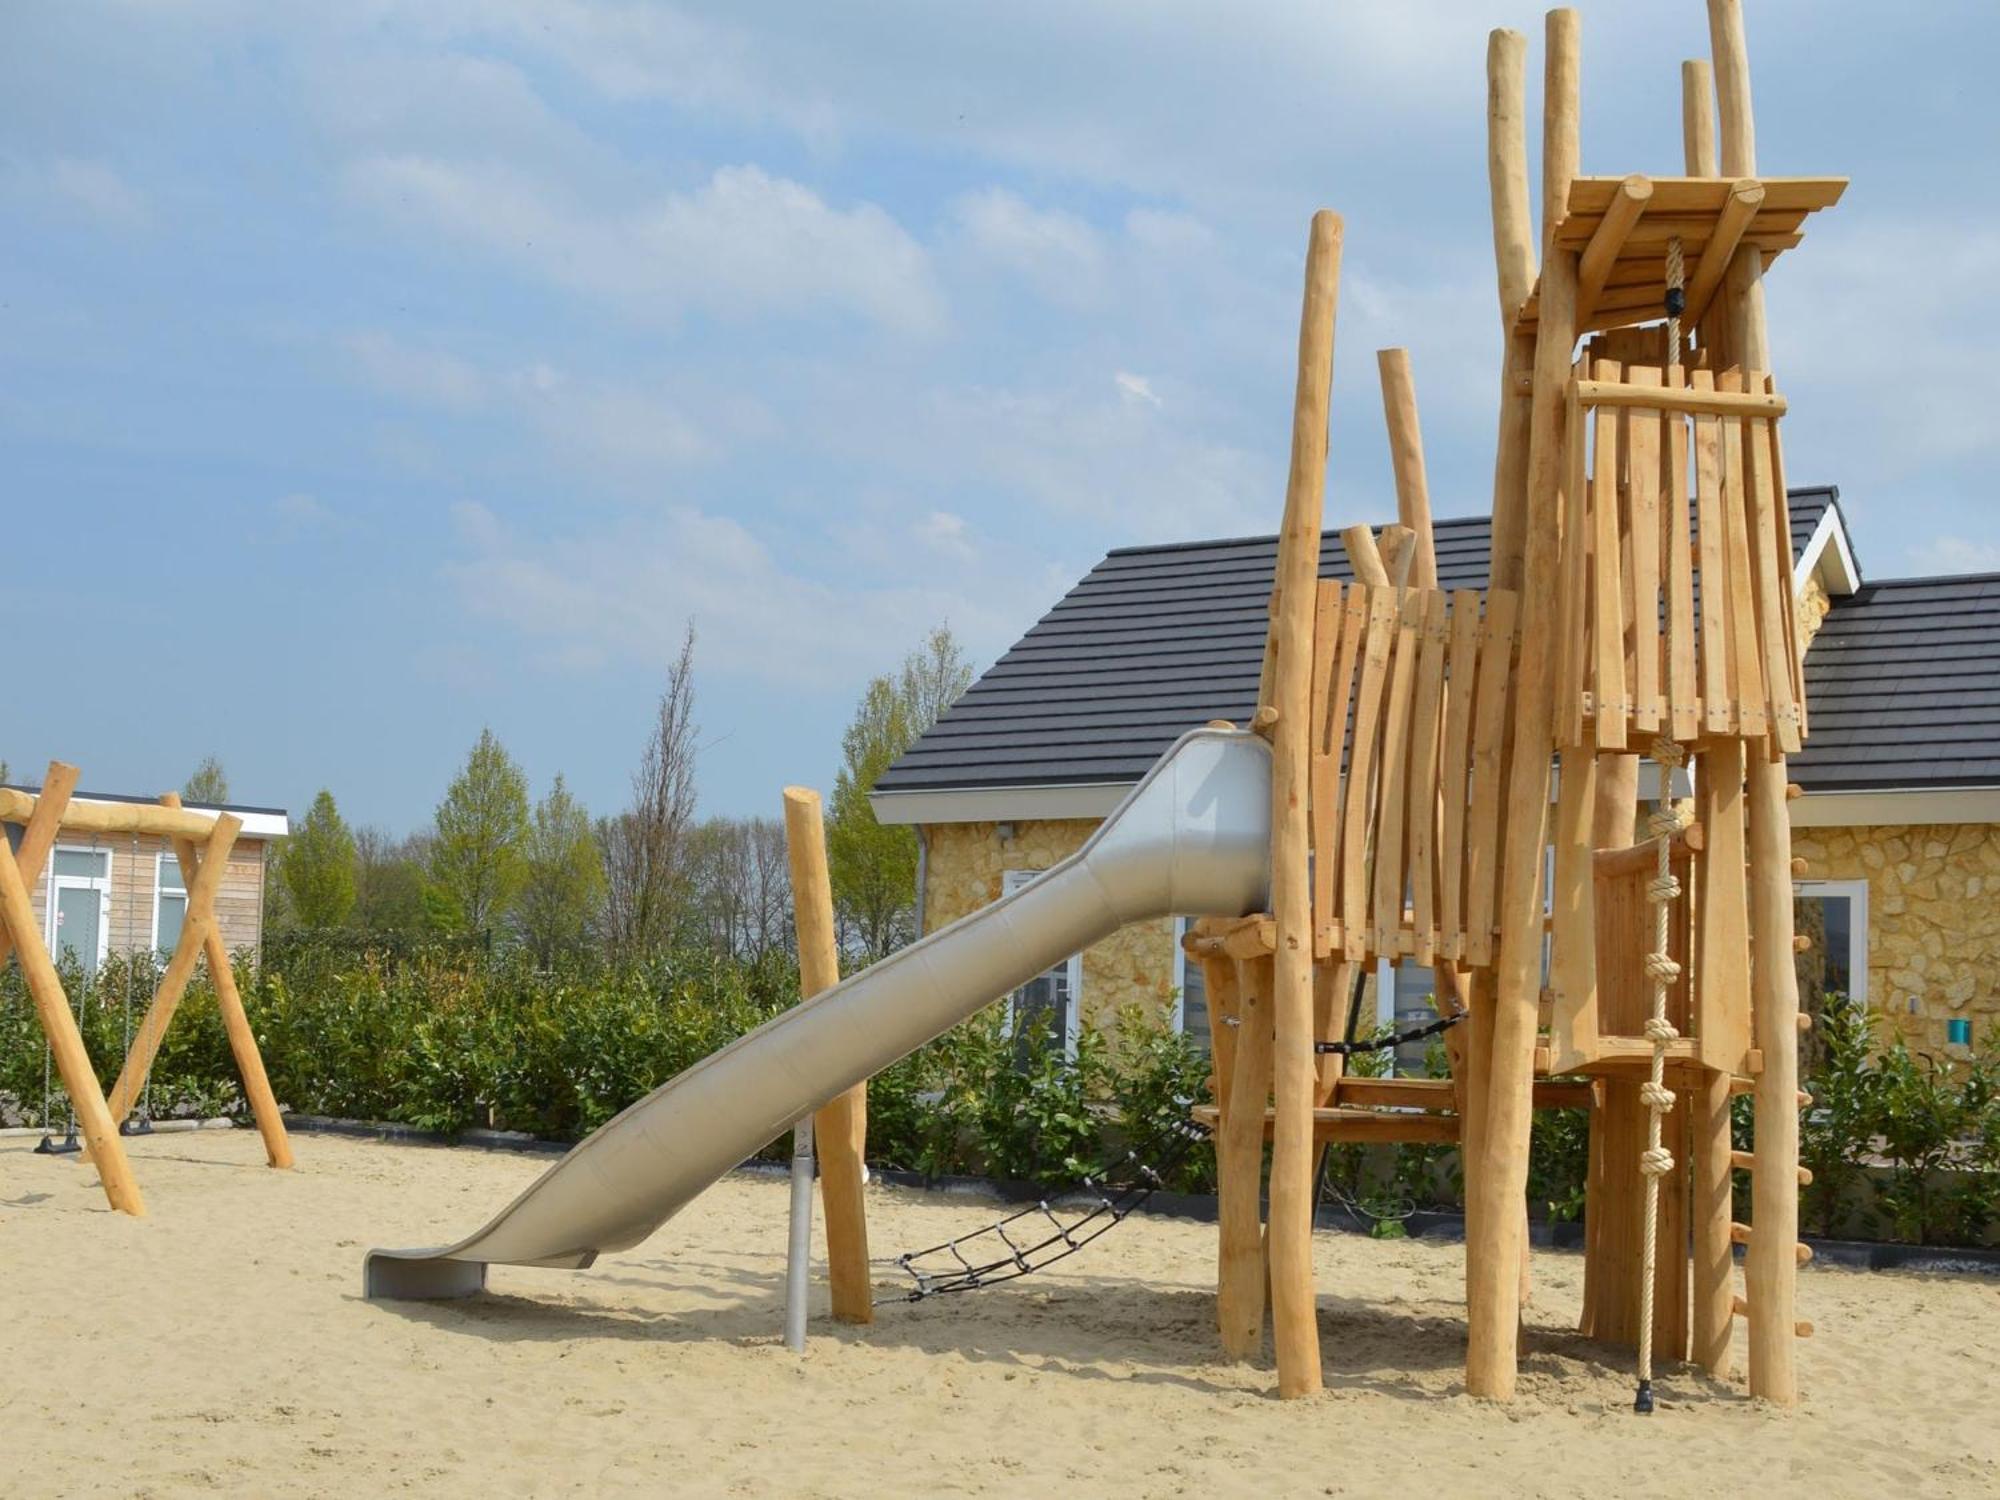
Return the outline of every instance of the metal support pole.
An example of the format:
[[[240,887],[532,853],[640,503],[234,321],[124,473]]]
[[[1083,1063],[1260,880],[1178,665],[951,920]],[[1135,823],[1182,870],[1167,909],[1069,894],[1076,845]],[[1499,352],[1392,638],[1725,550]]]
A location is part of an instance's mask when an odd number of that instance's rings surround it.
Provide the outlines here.
[[[802,1354],[805,1350],[812,1228],[814,1171],[813,1118],[809,1113],[794,1126],[790,1178],[790,1204],[785,1313],[785,1342],[792,1351]]]

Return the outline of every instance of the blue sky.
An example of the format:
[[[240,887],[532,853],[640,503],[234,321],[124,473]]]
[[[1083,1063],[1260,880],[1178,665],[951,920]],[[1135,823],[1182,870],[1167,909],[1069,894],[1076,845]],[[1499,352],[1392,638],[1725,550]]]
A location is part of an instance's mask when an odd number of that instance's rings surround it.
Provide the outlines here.
[[[0,497],[10,560],[0,617],[17,662],[0,741],[18,779],[60,755],[102,790],[153,791],[219,752],[241,800],[299,808],[326,784],[352,819],[401,831],[421,824],[483,724],[498,732],[541,790],[559,769],[596,811],[619,806],[683,620],[697,623],[704,810],[775,813],[781,783],[829,784],[855,696],[942,618],[984,666],[1112,545],[1274,530],[1282,492],[1300,258],[1310,211],[1328,204],[1347,217],[1328,520],[1387,519],[1393,508],[1372,351],[1412,349],[1438,512],[1487,509],[1498,336],[1484,185],[1483,52],[1492,25],[1526,30],[1540,78],[1540,10],[1491,0],[1397,3],[623,4],[600,0],[388,0],[13,4],[0,51]],[[1769,281],[1793,483],[1839,483],[1864,568],[1875,576],[1998,569],[2000,221],[1990,199],[2000,122],[1990,76],[2000,16],[1988,3],[1869,7],[1749,0],[1764,173],[1849,173],[1855,186]],[[1678,60],[1707,52],[1702,5],[1584,8],[1584,170],[1678,171]]]

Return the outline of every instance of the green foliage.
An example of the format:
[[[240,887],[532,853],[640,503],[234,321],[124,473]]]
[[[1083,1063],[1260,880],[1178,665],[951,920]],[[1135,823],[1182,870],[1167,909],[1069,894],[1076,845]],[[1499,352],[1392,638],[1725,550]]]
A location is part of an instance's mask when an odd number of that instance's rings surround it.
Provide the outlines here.
[[[548,794],[536,805],[523,848],[524,876],[514,915],[523,942],[537,962],[548,967],[563,953],[579,950],[588,942],[603,899],[606,877],[589,813],[569,792],[559,772]]]
[[[225,769],[217,756],[211,754],[204,757],[183,787],[182,796],[186,802],[205,805],[227,804],[229,797],[229,785]]]
[[[836,777],[829,813],[829,865],[834,898],[842,922],[867,959],[879,958],[913,938],[916,900],[917,843],[914,829],[878,823],[867,799],[882,773],[930,727],[971,683],[973,674],[947,624],[932,630],[922,647],[908,655],[896,675],[871,680],[843,737],[843,763]]]
[[[1214,1190],[1214,1154],[1209,1148],[1183,1151],[1181,1138],[1188,1126],[1191,1107],[1209,1100],[1208,1079],[1213,1067],[1209,1055],[1191,1038],[1171,1027],[1172,1003],[1156,1008],[1133,1004],[1120,1011],[1105,1084],[1123,1142],[1138,1161],[1158,1166],[1181,1154],[1185,1159],[1172,1184],[1178,1191],[1209,1192]]]
[[[1874,1038],[1869,1012],[1842,996],[1828,995],[1821,1006],[1811,1033],[1815,1066],[1809,1078],[1815,1105],[1801,1115],[1799,1157],[1814,1179],[1802,1195],[1801,1218],[1807,1231],[1836,1236],[1864,1181],[1874,1130],[1877,1079],[1870,1066]]]
[[[351,922],[363,932],[389,937],[412,937],[427,931],[430,925],[426,902],[425,851],[415,839],[398,842],[378,828],[362,828],[354,831],[356,896]]]
[[[430,850],[430,876],[441,897],[430,912],[434,920],[460,924],[474,932],[490,932],[511,907],[525,877],[524,848],[528,835],[529,815],[526,778],[488,727],[483,729],[461,772],[453,779],[435,813],[435,835]]]
[[[345,923],[355,904],[355,842],[329,790],[321,788],[306,815],[281,847],[277,873],[285,891],[290,919],[295,925],[311,928],[337,928]]]

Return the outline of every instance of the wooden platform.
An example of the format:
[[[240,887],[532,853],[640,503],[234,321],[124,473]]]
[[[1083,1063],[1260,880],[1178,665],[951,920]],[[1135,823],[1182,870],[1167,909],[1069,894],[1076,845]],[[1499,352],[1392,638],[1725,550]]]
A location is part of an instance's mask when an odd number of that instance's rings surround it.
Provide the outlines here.
[[[1314,1110],[1314,1139],[1322,1143],[1456,1143],[1459,1138],[1459,1116],[1448,1111],[1455,1101],[1454,1083],[1449,1079],[1343,1077],[1336,1084],[1333,1104]],[[1537,1108],[1585,1107],[1593,1102],[1592,1084],[1574,1081],[1541,1081],[1535,1085],[1534,1102]],[[1196,1123],[1215,1130],[1221,1112],[1213,1105],[1197,1105],[1190,1113]],[[1274,1111],[1264,1111],[1265,1135],[1271,1134]]]
[[[1801,243],[1805,218],[1837,202],[1847,186],[1847,178],[1653,178],[1579,177],[1572,180],[1565,213],[1554,229],[1556,246],[1581,252],[1576,326],[1579,334],[1661,319],[1667,243],[1676,234],[1682,241],[1688,304],[1683,323],[1691,328],[1706,310],[1737,247],[1747,245],[1762,250],[1767,262]],[[1532,330],[1538,319],[1539,282],[1516,317],[1516,330]]]

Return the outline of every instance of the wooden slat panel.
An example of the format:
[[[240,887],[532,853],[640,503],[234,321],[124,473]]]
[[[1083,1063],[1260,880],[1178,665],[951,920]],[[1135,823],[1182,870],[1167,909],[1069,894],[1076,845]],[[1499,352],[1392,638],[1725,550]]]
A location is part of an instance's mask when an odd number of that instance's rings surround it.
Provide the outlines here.
[[[1554,832],[1555,858],[1550,890],[1551,956],[1549,973],[1553,1004],[1550,1019],[1551,1071],[1566,1072],[1594,1057],[1598,1031],[1595,886],[1591,832],[1597,794],[1597,756],[1587,747],[1570,747],[1562,751]]]
[[[1396,589],[1381,587],[1367,587],[1368,615],[1364,649],[1361,657],[1347,764],[1347,789],[1343,798],[1339,903],[1344,953],[1353,960],[1366,956],[1368,935],[1368,893],[1366,884],[1371,787],[1382,720],[1382,703],[1395,627]]]
[[[1741,422],[1746,504],[1758,640],[1761,653],[1761,678],[1770,731],[1779,749],[1790,755],[1801,749],[1790,666],[1785,659],[1790,634],[1785,623],[1791,612],[1790,545],[1780,551],[1774,525],[1776,510],[1771,492],[1770,430],[1774,423],[1760,418],[1746,418]],[[1747,378],[1753,388],[1762,389],[1763,377],[1755,372]]]
[[[1719,212],[1741,179],[1720,177],[1654,177],[1649,178],[1653,191],[1648,206],[1648,215],[1668,213],[1712,215]],[[1828,208],[1839,200],[1849,180],[1837,177],[1759,177],[1755,179],[1765,188],[1767,212],[1801,213]],[[1561,229],[1567,243],[1571,220],[1601,216],[1621,188],[1624,177],[1593,175],[1572,178]],[[1575,244],[1587,242],[1588,234],[1577,234]]]
[[[1454,960],[1463,956],[1466,815],[1469,795],[1471,732],[1477,671],[1480,620],[1479,595],[1466,589],[1452,593],[1446,710],[1440,759],[1443,819],[1439,859],[1440,902],[1439,907],[1440,943],[1445,956]]]
[[[1706,732],[1713,734],[1735,733],[1736,721],[1731,704],[1726,600],[1725,527],[1723,511],[1720,419],[1697,414],[1692,420],[1696,483],[1696,513],[1702,587],[1700,602],[1700,668]],[[1697,369],[1691,375],[1692,389],[1713,389],[1713,372]]]
[[[1331,951],[1335,932],[1340,926],[1340,885],[1344,864],[1344,811],[1352,778],[1341,773],[1350,708],[1353,702],[1355,669],[1364,647],[1370,604],[1364,587],[1348,586],[1343,599],[1339,627],[1339,649],[1333,672],[1332,687],[1327,718],[1327,753],[1334,789],[1325,826],[1328,840],[1325,854],[1316,858],[1315,875],[1316,890],[1323,884],[1326,898],[1322,904],[1316,894],[1315,911],[1324,911],[1325,932],[1315,934],[1315,951]]]
[[[1410,769],[1406,816],[1411,853],[1410,875],[1414,954],[1420,965],[1434,964],[1438,931],[1436,843],[1439,829],[1438,772],[1447,634],[1447,597],[1441,590],[1426,593],[1409,754]]]
[[[1405,820],[1414,682],[1426,596],[1424,591],[1405,590],[1400,602],[1387,705],[1384,716],[1378,780],[1380,788],[1374,851],[1374,918],[1373,951],[1386,956],[1399,952],[1408,870]]]
[[[1587,527],[1588,483],[1585,416],[1573,386],[1566,409],[1564,521],[1562,542],[1563,610],[1558,643],[1558,683],[1554,729],[1557,745],[1581,743],[1583,735],[1583,706],[1589,682],[1587,647],[1590,532]]]
[[[1466,962],[1474,967],[1488,967],[1493,963],[1496,886],[1498,869],[1503,760],[1509,726],[1508,704],[1512,695],[1514,636],[1518,616],[1519,596],[1508,590],[1489,591],[1481,637],[1474,729],[1472,795],[1466,835],[1467,929]]]
[[[1796,593],[1792,591],[1785,615],[1788,662],[1801,742],[1808,734],[1808,715],[1803,673],[1803,657],[1799,646]],[[1782,450],[1782,443],[1777,424],[1772,423],[1769,436],[1775,507],[1774,526],[1781,540],[1779,556],[1790,558],[1790,519]],[[1775,381],[1767,374],[1765,381],[1767,390],[1775,393]]]
[[[1626,472],[1629,506],[1630,583],[1633,675],[1629,678],[1634,699],[1633,728],[1644,735],[1656,734],[1662,726],[1660,611],[1661,575],[1661,458],[1663,417],[1659,412],[1640,408],[1626,413]],[[1641,387],[1664,386],[1664,373],[1659,367],[1633,366],[1627,370],[1627,383]]]
[[[1739,731],[1745,738],[1760,738],[1767,732],[1766,693],[1762,681],[1762,657],[1757,638],[1757,619],[1750,540],[1751,514],[1745,478],[1744,431],[1742,421],[1725,419],[1721,423],[1726,561],[1729,575],[1725,607],[1729,627],[1731,695],[1734,700]],[[1718,374],[1717,388],[1729,392],[1743,389],[1742,372],[1731,369]]]

